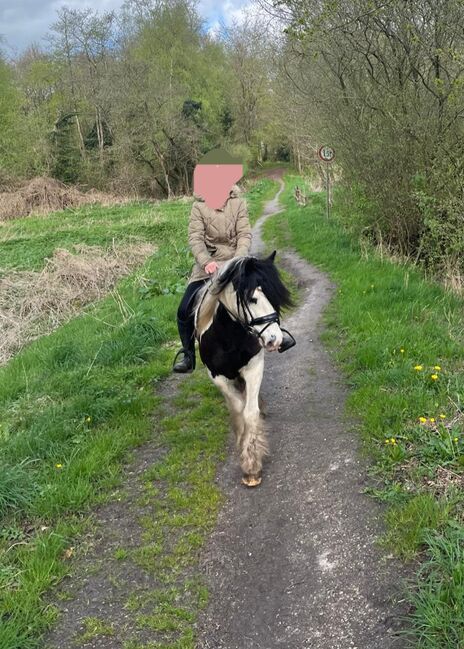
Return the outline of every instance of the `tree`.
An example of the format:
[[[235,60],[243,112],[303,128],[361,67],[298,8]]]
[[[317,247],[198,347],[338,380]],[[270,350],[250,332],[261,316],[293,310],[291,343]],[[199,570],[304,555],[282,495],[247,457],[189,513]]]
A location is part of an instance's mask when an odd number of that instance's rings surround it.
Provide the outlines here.
[[[359,224],[374,241],[380,240],[401,253],[428,259],[424,237],[430,226],[432,212],[453,224],[456,220],[456,196],[462,193],[462,154],[464,142],[463,49],[464,5],[458,0],[392,0],[386,3],[379,0],[352,0],[345,2],[318,0],[266,2],[261,2],[285,21],[289,47],[297,64],[296,85],[302,96],[312,97],[307,108],[313,112],[318,135],[336,146],[345,184],[354,197],[363,196],[362,220]]]

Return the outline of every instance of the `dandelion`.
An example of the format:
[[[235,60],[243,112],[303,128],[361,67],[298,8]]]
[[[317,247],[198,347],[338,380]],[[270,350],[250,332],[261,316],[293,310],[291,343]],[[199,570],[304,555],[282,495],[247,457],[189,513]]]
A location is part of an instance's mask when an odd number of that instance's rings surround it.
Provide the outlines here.
[[[61,469],[63,465],[60,463],[58,463],[55,465],[56,469]]]
[[[458,442],[458,437],[454,437],[454,442]]]
[[[434,368],[435,370],[439,371],[441,370],[441,366],[437,365],[435,365]]]
[[[400,350],[400,354],[401,352],[403,354],[405,351],[402,347]]]
[[[390,438],[390,442],[392,445],[396,445],[396,439],[394,438]]]
[[[419,371],[420,371],[424,368],[423,367],[422,365],[416,365],[415,367],[414,365],[414,370]]]
[[[433,423],[435,422],[435,418],[430,418],[430,422]]]
[[[422,416],[420,418],[419,416],[419,420],[421,423],[425,423],[427,422],[427,418]]]
[[[91,417],[87,417],[85,421],[87,422],[91,422]]]
[[[432,374],[431,377],[431,379],[435,381],[436,380],[438,379],[438,375],[436,374]]]
[[[390,444],[390,439],[386,438],[388,439],[385,439],[385,444],[388,444],[386,445]]]
[[[441,419],[445,419],[446,417],[446,415],[442,413],[440,413],[439,416]]]

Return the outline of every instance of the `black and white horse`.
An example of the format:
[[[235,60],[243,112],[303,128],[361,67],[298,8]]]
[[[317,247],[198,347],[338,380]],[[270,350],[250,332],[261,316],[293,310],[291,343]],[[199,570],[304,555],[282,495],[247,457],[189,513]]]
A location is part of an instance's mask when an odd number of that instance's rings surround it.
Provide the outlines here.
[[[281,280],[274,262],[275,250],[268,258],[240,257],[227,261],[207,285],[199,291],[195,311],[195,330],[201,358],[211,378],[224,395],[231,414],[243,473],[242,482],[248,486],[256,486],[261,483],[262,461],[268,449],[259,398],[264,366],[264,351],[277,351],[282,342],[282,330],[280,326],[280,310],[291,305],[290,293]]]

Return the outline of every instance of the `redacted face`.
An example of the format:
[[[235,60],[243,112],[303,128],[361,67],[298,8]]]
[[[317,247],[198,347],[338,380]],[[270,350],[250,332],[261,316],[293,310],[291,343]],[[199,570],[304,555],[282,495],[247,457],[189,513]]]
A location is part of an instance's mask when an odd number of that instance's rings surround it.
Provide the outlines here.
[[[197,164],[194,170],[193,181],[194,193],[203,198],[208,207],[215,209],[221,209],[224,205],[229,195],[232,186],[242,178],[243,174],[243,166],[240,164]]]

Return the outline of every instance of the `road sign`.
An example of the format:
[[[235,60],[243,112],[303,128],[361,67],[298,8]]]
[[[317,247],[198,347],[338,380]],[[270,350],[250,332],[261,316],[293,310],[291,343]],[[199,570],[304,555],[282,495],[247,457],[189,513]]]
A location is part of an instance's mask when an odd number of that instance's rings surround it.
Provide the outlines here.
[[[326,206],[327,218],[330,218],[330,206],[331,202],[330,193],[330,181],[329,164],[334,160],[335,156],[335,152],[333,148],[326,145],[322,145],[318,150],[318,155],[319,159],[325,163],[326,171]]]
[[[325,145],[321,146],[318,150],[318,156],[322,161],[327,162],[331,162],[334,160],[335,156],[335,152],[333,148],[329,146]]]

